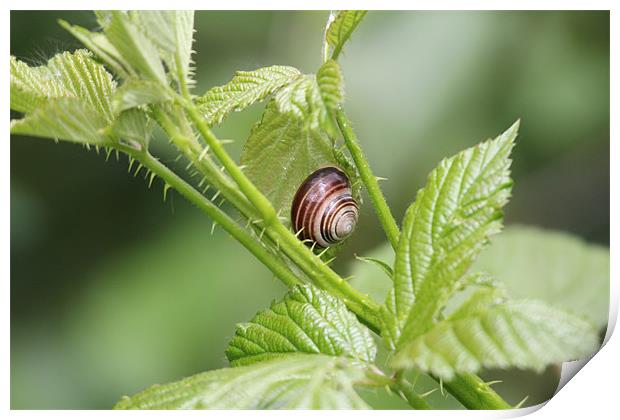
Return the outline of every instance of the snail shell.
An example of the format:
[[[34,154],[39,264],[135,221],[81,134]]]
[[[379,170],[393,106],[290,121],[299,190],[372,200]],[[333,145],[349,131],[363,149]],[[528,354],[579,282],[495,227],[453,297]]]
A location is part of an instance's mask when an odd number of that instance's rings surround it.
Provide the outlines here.
[[[302,184],[297,191],[292,203],[291,214],[292,227],[302,240],[310,239],[321,247],[326,248],[343,240],[353,232],[358,219],[358,205],[352,196],[350,183],[345,173],[336,167],[324,167],[311,174]]]

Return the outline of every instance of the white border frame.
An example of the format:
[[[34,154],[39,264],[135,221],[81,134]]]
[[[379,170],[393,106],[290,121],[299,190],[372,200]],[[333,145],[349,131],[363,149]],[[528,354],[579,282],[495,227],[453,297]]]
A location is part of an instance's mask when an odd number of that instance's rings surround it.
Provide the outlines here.
[[[620,72],[618,46],[616,42],[620,39],[620,2],[608,0],[573,1],[529,0],[497,2],[488,0],[470,1],[443,0],[435,1],[409,1],[383,0],[379,2],[369,0],[345,1],[295,1],[277,0],[253,2],[247,0],[207,1],[177,0],[173,2],[149,1],[128,1],[118,2],[95,0],[91,1],[65,0],[51,2],[23,0],[12,5],[17,10],[51,10],[124,8],[131,9],[168,9],[172,6],[177,9],[246,10],[300,9],[313,10],[346,9],[395,10],[610,10],[611,95],[610,115],[618,117],[618,76]],[[497,412],[471,411],[435,411],[431,412],[391,411],[380,414],[402,419],[472,418],[479,419],[516,417],[532,413],[535,419],[569,419],[590,416],[610,419],[612,413],[618,413],[616,388],[620,369],[618,358],[620,342],[613,334],[618,316],[619,281],[618,223],[611,216],[611,296],[609,325],[604,346],[585,366],[581,362],[567,363],[563,366],[561,384],[557,394],[547,404],[518,410]],[[9,411],[10,403],[10,227],[10,187],[9,118],[4,118],[2,125],[7,137],[2,143],[1,164],[5,172],[0,182],[3,197],[1,230],[4,239],[0,256],[3,277],[2,304],[4,318],[2,324],[2,371],[4,375],[1,387],[4,410]],[[11,417],[28,418],[50,417],[82,419],[86,416],[96,418],[106,418],[111,415],[136,418],[161,418],[165,417],[184,418],[244,418],[289,419],[291,412],[259,411],[162,412],[56,411],[10,411]],[[611,118],[610,145],[611,150],[610,161],[611,168],[610,215],[620,215],[618,195],[614,188],[618,184],[620,169],[611,163],[618,163],[619,154],[618,133],[618,121]],[[6,82],[9,78],[9,51],[10,9],[6,8],[0,21],[5,29],[2,40],[3,52],[2,68],[3,80],[1,101],[6,116],[9,110],[9,94]],[[328,417],[364,419],[378,416],[374,411],[356,412],[323,412],[301,411],[294,414],[296,418]],[[569,379],[581,369],[575,379]]]

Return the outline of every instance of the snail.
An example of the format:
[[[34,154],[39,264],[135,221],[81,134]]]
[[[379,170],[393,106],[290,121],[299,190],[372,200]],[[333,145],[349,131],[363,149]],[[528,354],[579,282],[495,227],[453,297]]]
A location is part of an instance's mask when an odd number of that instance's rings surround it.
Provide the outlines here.
[[[332,166],[322,168],[309,175],[296,192],[291,206],[291,223],[294,230],[302,240],[311,240],[321,247],[326,248],[343,240],[353,232],[358,219],[358,204],[352,196],[350,183],[348,178],[342,170]]]

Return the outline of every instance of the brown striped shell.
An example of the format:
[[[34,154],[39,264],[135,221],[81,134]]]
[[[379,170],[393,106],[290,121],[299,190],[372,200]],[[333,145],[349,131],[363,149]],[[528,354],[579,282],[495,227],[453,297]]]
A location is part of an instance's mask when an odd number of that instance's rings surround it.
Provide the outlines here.
[[[291,220],[293,229],[302,240],[310,239],[319,246],[325,248],[342,241],[352,233],[358,220],[358,205],[352,196],[350,183],[345,173],[336,167],[324,167],[311,174],[302,184],[296,193],[292,203],[291,212]]]

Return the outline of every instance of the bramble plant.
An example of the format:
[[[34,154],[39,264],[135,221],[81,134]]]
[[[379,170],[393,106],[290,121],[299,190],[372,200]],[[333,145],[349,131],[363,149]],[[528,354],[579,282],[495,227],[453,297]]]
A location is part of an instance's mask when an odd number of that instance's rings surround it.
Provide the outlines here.
[[[497,137],[441,161],[409,207],[399,227],[364,156],[357,137],[343,109],[344,85],[338,58],[366,11],[331,12],[323,36],[322,63],[315,74],[304,74],[292,67],[277,65],[250,71],[238,71],[227,84],[212,88],[200,96],[193,95],[193,11],[104,11],[95,13],[102,31],[95,32],[61,21],[61,25],[88,48],[56,55],[45,65],[34,68],[11,56],[10,79],[11,109],[25,115],[11,122],[11,133],[74,142],[101,152],[127,155],[134,174],[142,173],[150,186],[156,177],[163,181],[164,198],[170,188],[188,199],[231,235],[290,288],[287,294],[237,329],[226,352],[231,367],[198,374],[170,384],[156,385],[118,402],[115,408],[371,408],[358,392],[361,387],[388,389],[417,409],[432,409],[412,378],[427,374],[469,409],[507,409],[512,407],[476,374],[483,368],[518,368],[542,371],[546,366],[589,356],[599,347],[598,329],[606,323],[606,315],[587,320],[577,301],[566,304],[554,301],[555,306],[531,299],[535,294],[515,297],[510,287],[502,286],[502,253],[526,266],[531,244],[549,243],[538,255],[555,250],[593,261],[600,258],[600,251],[569,238],[558,238],[542,232],[515,229],[519,247],[494,248],[474,265],[490,238],[502,229],[502,210],[511,193],[510,158],[519,127],[518,121]],[[386,259],[360,258],[380,266],[376,281],[387,286],[380,302],[341,277],[330,266],[339,246],[321,250],[299,239],[289,226],[289,211],[294,193],[309,173],[327,165],[340,167],[351,180],[353,195],[359,202],[362,186],[366,190],[389,243]],[[211,129],[230,114],[260,101],[268,101],[262,117],[249,134],[239,163],[233,160]],[[159,126],[177,151],[188,163],[188,174],[176,173],[150,153],[150,140],[153,127]],[[376,358],[380,345],[389,353],[387,358]],[[228,213],[220,208],[224,200],[232,206]],[[605,258],[590,265],[605,266]]]

